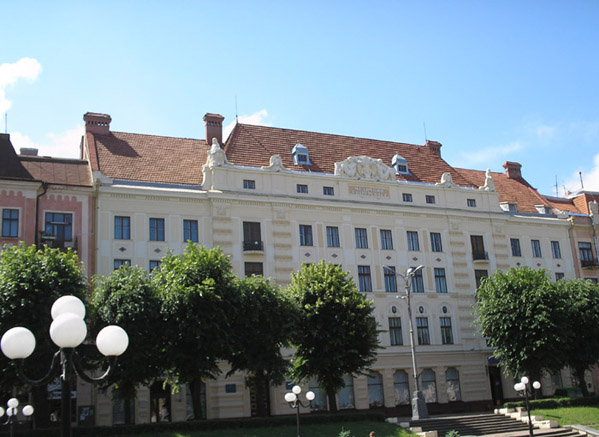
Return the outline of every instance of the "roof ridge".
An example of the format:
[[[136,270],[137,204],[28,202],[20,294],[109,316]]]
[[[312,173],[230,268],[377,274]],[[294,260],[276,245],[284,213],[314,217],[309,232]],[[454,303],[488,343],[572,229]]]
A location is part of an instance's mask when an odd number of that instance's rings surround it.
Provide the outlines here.
[[[184,140],[201,141],[206,142],[206,140],[205,139],[195,138],[179,137],[163,135],[147,134],[136,133],[132,132],[110,131],[111,134],[116,134],[137,135],[139,136],[150,137],[167,138],[179,140]],[[102,136],[108,136],[106,135],[99,135]],[[93,135],[97,135],[99,134],[95,134]]]

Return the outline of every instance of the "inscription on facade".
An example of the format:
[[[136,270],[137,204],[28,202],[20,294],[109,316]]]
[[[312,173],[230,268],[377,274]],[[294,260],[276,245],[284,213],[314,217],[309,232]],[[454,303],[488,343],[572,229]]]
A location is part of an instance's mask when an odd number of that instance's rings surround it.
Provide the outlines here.
[[[369,187],[361,186],[349,185],[349,193],[353,195],[368,196],[382,198],[390,198],[389,188],[381,188]]]

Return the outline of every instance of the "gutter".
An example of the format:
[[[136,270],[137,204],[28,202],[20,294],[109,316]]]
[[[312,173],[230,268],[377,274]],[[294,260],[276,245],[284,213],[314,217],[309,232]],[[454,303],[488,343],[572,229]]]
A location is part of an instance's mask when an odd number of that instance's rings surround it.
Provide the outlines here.
[[[36,196],[35,217],[35,226],[34,231],[35,229],[34,238],[34,243],[37,247],[38,246],[39,234],[39,228],[38,230],[39,222],[39,200],[42,196],[46,194],[48,188],[48,184],[46,182],[42,182],[41,185],[42,189],[43,189],[42,193],[41,193]]]

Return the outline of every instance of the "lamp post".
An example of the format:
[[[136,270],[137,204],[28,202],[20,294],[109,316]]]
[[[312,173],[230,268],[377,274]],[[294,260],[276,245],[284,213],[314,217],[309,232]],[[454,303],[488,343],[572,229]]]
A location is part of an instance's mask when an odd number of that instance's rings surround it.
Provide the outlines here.
[[[5,410],[0,406],[0,417],[7,416],[5,422],[1,425],[9,425],[10,429],[10,437],[14,436],[13,435],[14,422],[16,418],[18,411],[17,406],[18,408],[19,403],[18,399],[14,398],[10,398],[7,403],[7,409]],[[31,416],[35,410],[31,405],[27,405],[22,408],[22,413],[27,417]]]
[[[62,296],[54,302],[51,309],[52,321],[50,328],[50,338],[60,348],[54,355],[48,373],[42,378],[35,380],[27,377],[23,370],[23,361],[33,353],[36,345],[35,337],[31,331],[23,327],[10,328],[2,337],[0,341],[0,346],[5,356],[16,362],[17,375],[23,382],[33,385],[46,385],[62,371],[60,375],[61,383],[61,437],[71,437],[71,388],[70,379],[75,372],[84,380],[91,383],[99,382],[107,378],[114,368],[116,357],[124,353],[128,346],[128,336],[122,328],[112,325],[103,328],[96,337],[96,345],[99,351],[109,359],[109,367],[102,376],[94,378],[85,374],[78,354],[75,349],[84,341],[87,335],[87,328],[84,320],[85,314],[85,308],[81,300],[74,296]]]
[[[530,409],[529,404],[529,394],[533,394],[530,386],[529,377],[523,376],[520,383],[515,383],[514,388],[520,395],[524,395],[528,418],[529,432],[529,436],[533,437],[533,427],[531,419]],[[534,381],[531,386],[536,390],[540,389],[541,385],[539,381]]]
[[[411,288],[414,277],[416,273],[424,268],[423,264],[415,268],[408,268],[405,274],[397,273],[396,275],[404,280],[405,288],[405,296],[401,297],[407,299],[409,322],[410,344],[411,348],[412,368],[413,376],[415,383],[415,388],[411,402],[412,410],[412,420],[416,420],[425,419],[429,417],[425,401],[420,390],[420,386],[418,378],[418,369],[417,365],[412,313],[411,306]],[[383,266],[384,270],[395,271],[388,266]]]
[[[315,395],[312,391],[308,391],[305,396],[308,402],[305,404],[300,400],[299,396],[301,392],[301,388],[299,385],[295,385],[292,389],[292,392],[285,393],[285,399],[289,404],[291,408],[296,410],[296,419],[297,437],[300,437],[300,424],[299,420],[300,416],[300,407],[308,408],[311,404],[313,399],[314,401]]]

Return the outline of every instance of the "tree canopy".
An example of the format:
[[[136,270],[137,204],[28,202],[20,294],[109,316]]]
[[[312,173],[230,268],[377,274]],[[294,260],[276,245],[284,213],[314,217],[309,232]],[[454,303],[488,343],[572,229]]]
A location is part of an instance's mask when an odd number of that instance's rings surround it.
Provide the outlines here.
[[[337,391],[344,387],[343,376],[347,374],[355,375],[360,373],[375,362],[378,345],[378,333],[377,326],[373,313],[373,304],[359,292],[352,278],[338,266],[321,261],[319,264],[305,265],[292,278],[288,291],[297,308],[299,319],[293,338],[296,349],[293,365],[293,374],[298,380],[315,378],[328,396],[331,411],[337,411],[335,397]]]

